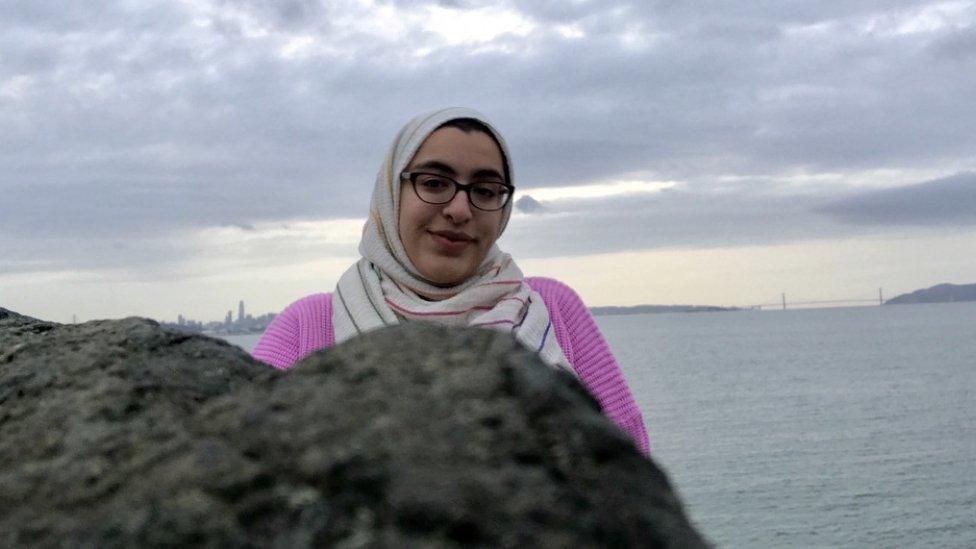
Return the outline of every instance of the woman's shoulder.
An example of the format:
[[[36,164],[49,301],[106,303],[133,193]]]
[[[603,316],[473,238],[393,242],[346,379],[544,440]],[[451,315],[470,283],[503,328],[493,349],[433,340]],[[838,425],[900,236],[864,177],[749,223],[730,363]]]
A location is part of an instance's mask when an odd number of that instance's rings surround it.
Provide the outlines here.
[[[532,276],[530,277],[525,277],[525,282],[534,290],[540,293],[567,293],[565,292],[575,293],[568,285],[554,278],[538,276]]]
[[[316,293],[301,298],[293,302],[276,317],[277,322],[280,317],[283,323],[297,328],[301,334],[313,334],[320,335],[332,332],[332,293]],[[331,344],[331,341],[326,341],[325,344]]]
[[[288,368],[308,354],[333,343],[334,337],[332,326],[332,302],[330,293],[318,293],[303,297],[293,302],[277,315],[265,331],[252,353],[255,358],[279,368]]]
[[[303,318],[309,316],[317,316],[323,313],[327,310],[331,310],[331,293],[316,293],[301,298],[293,302],[286,307],[279,316],[284,315],[297,318]]]
[[[582,301],[576,292],[568,285],[556,279],[545,277],[526,277],[525,282],[535,291],[539,293],[550,308],[555,305],[562,307],[566,307],[575,308],[575,306],[583,306]]]

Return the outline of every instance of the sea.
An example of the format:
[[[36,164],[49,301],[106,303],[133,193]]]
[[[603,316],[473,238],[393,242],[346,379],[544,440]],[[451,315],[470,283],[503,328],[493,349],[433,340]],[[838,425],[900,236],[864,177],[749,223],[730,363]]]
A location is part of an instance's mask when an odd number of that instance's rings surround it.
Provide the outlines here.
[[[693,522],[718,547],[744,548],[765,547],[976,547],[976,302],[841,308],[601,316],[596,319],[625,374],[648,426],[652,458],[667,471]],[[230,336],[230,340],[246,349],[253,348],[259,336]]]

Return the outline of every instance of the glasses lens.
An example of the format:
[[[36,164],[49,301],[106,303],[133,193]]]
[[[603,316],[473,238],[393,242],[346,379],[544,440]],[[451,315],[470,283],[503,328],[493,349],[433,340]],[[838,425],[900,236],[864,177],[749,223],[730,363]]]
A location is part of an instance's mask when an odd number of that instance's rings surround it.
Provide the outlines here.
[[[453,181],[448,178],[431,174],[417,174],[414,183],[415,189],[421,199],[429,203],[436,204],[447,203],[452,199],[455,193],[455,186]]]
[[[476,182],[471,185],[469,194],[472,204],[477,207],[486,210],[495,210],[504,207],[510,195],[509,189],[500,183],[494,182]]]

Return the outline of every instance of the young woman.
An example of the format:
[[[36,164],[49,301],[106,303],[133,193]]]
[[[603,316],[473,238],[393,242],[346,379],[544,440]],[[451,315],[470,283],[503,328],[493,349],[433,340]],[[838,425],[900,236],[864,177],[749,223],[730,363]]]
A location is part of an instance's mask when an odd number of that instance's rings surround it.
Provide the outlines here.
[[[646,454],[649,446],[642,416],[616,362],[587,309],[572,289],[553,279],[524,277],[510,256],[494,245],[506,226],[512,210],[514,192],[510,155],[501,134],[478,112],[463,108],[448,108],[414,118],[397,134],[381,167],[374,186],[369,215],[359,247],[362,258],[343,274],[333,292],[310,295],[291,304],[269,327],[252,353],[256,358],[278,368],[288,368],[312,352],[377,328],[398,323],[402,319],[430,321],[449,326],[484,326],[509,332],[553,367],[562,367],[576,374],[598,400],[607,416],[625,430]]]

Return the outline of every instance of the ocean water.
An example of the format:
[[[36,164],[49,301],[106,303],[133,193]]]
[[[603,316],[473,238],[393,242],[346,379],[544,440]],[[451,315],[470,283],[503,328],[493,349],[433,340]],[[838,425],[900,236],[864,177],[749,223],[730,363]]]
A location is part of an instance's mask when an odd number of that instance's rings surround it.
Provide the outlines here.
[[[260,340],[261,334],[241,334],[239,335],[222,335],[218,336],[236,345],[241,347],[250,353]]]
[[[976,547],[976,303],[874,307],[597,317],[598,322],[620,363],[648,424],[653,458],[667,470],[693,520],[707,537],[721,547]],[[259,336],[230,336],[231,342],[252,349]]]
[[[649,427],[652,455],[664,466],[689,508],[691,517],[706,535],[721,547],[976,547],[976,303],[876,307],[601,317],[597,319],[627,376]]]

